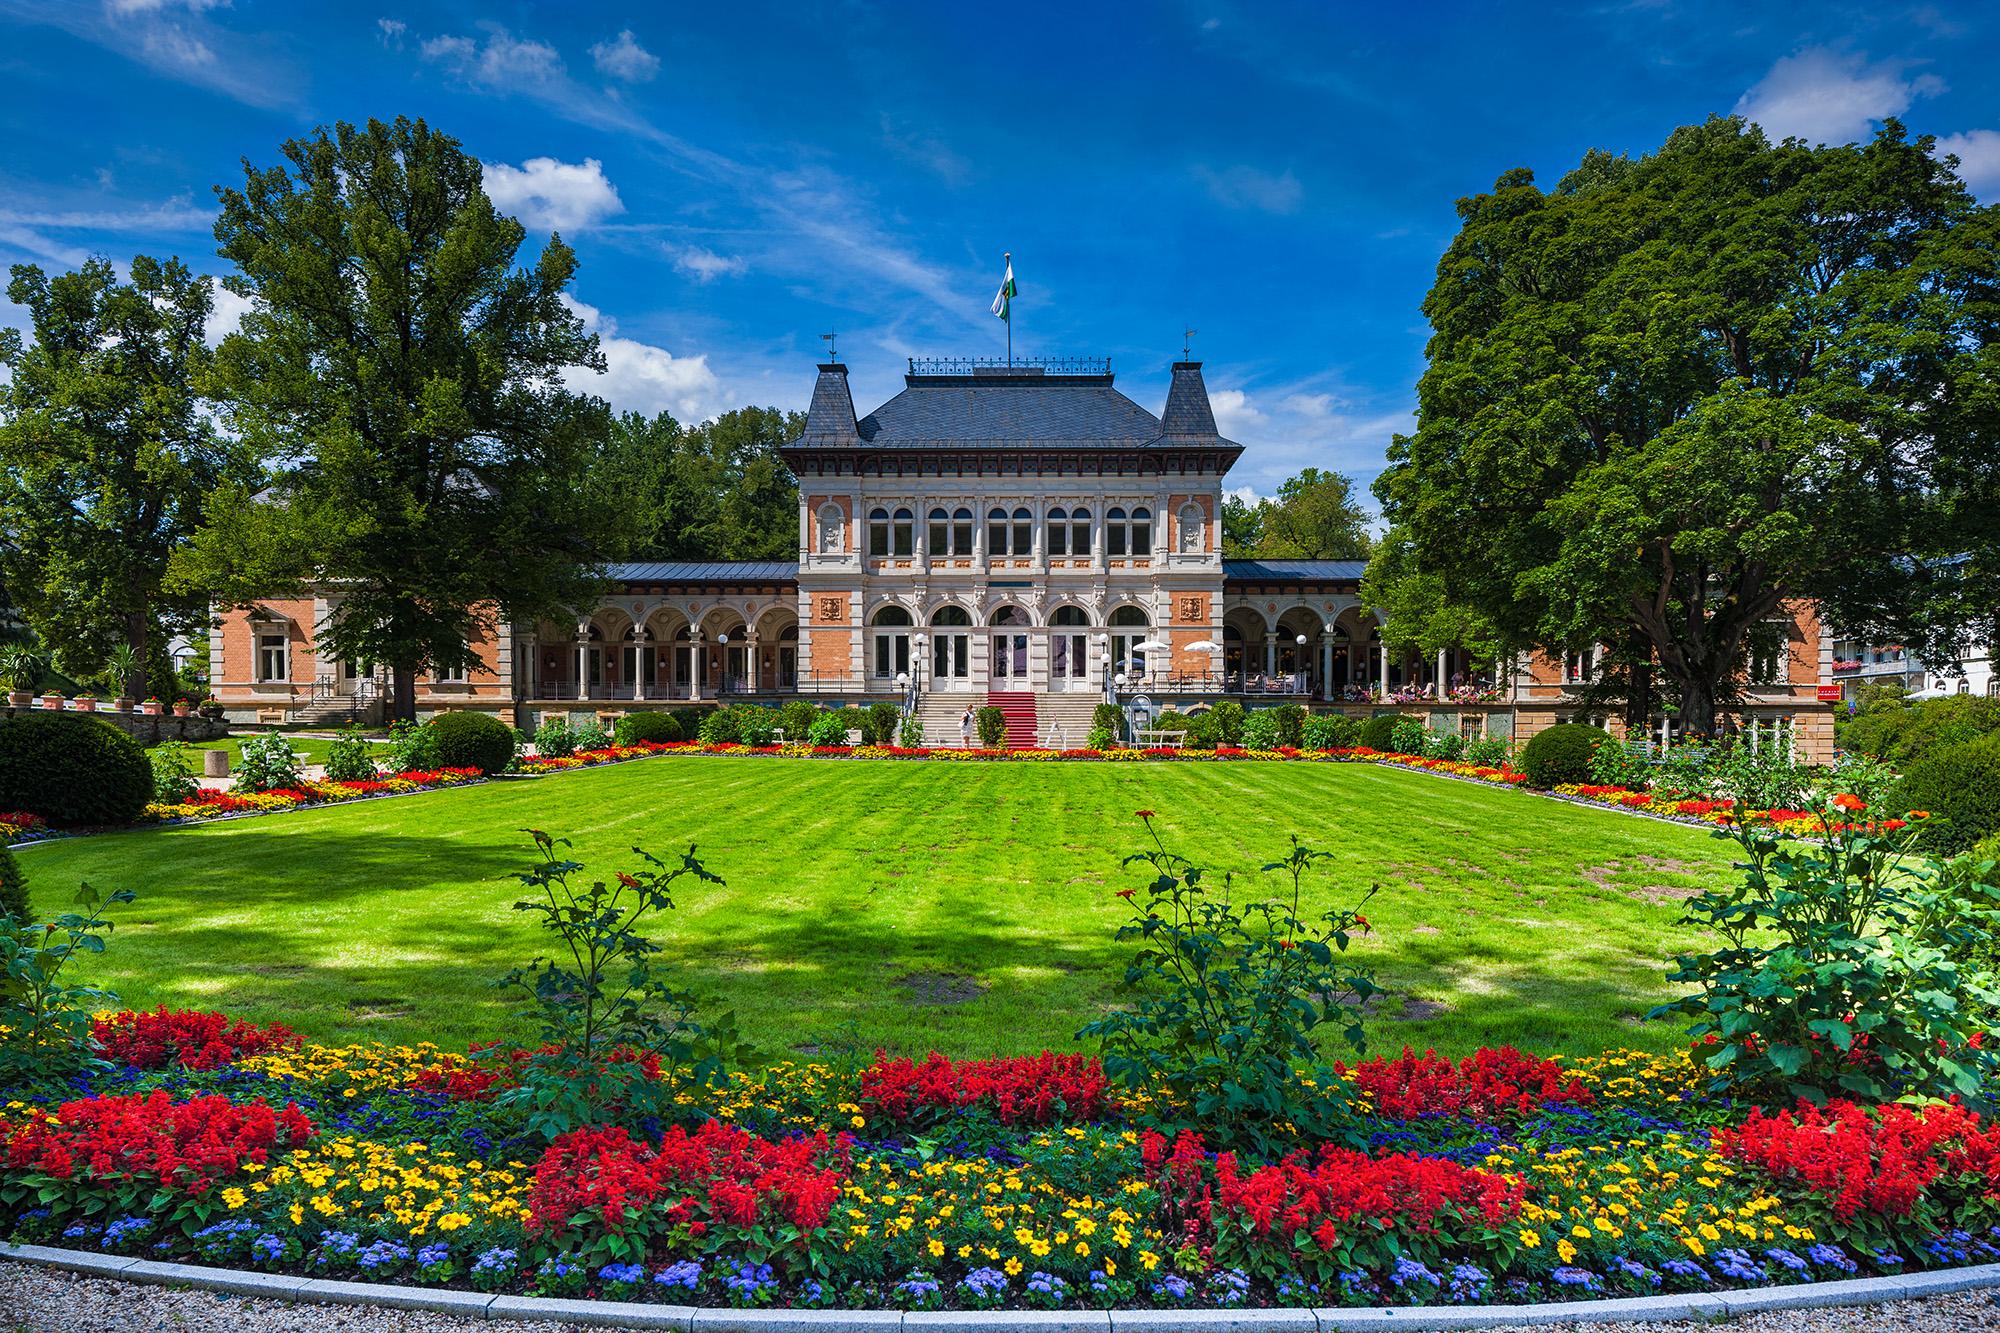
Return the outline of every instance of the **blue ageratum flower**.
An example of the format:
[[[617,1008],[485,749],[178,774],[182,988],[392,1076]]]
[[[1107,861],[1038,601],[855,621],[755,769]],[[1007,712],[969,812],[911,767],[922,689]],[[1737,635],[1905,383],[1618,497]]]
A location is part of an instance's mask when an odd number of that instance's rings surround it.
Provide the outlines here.
[[[1601,1289],[1602,1282],[1599,1276],[1589,1270],[1574,1266],[1566,1265],[1555,1268],[1551,1274],[1552,1280],[1559,1285],[1595,1292]]]
[[[1220,1270],[1210,1280],[1208,1288],[1210,1297],[1219,1305],[1227,1307],[1242,1304],[1248,1297],[1250,1281],[1247,1273],[1237,1269]]]
[[[1031,1274],[1025,1288],[1031,1302],[1040,1306],[1052,1307],[1061,1305],[1068,1297],[1067,1283],[1061,1277],[1037,1270]]]
[[[1450,1300],[1460,1303],[1476,1302],[1483,1299],[1491,1280],[1483,1268],[1472,1264],[1459,1264],[1452,1269],[1448,1289]]]
[[[1292,1306],[1307,1306],[1315,1301],[1319,1292],[1319,1286],[1296,1274],[1288,1274],[1281,1277],[1276,1284],[1276,1296],[1280,1304]]]
[[[1789,1272],[1797,1273],[1806,1271],[1809,1267],[1808,1261],[1794,1252],[1780,1248],[1774,1247],[1764,1250],[1765,1256]]]
[[[1391,1283],[1399,1289],[1413,1284],[1437,1287],[1444,1285],[1442,1279],[1425,1265],[1406,1257],[1400,1257],[1388,1275]]]
[[[1907,1260],[1902,1256],[1892,1251],[1883,1250],[1874,1252],[1870,1255],[1872,1262],[1880,1268],[1889,1269],[1899,1268],[1907,1264]]]
[[[698,1261],[684,1260],[675,1263],[655,1274],[653,1280],[656,1285],[667,1287],[676,1287],[690,1291],[696,1290],[701,1280],[703,1269]]]
[[[753,1264],[747,1261],[739,1264],[734,1271],[724,1276],[723,1285],[732,1303],[739,1305],[761,1304],[768,1301],[778,1285],[771,1265],[764,1263]]]
[[[1847,1274],[1854,1274],[1857,1270],[1857,1265],[1838,1247],[1819,1242],[1807,1250],[1807,1257],[1813,1264]]]
[[[516,1250],[500,1247],[492,1247],[477,1256],[471,1271],[476,1274],[493,1274],[509,1272],[515,1266],[518,1256]]]
[[[1707,1270],[1699,1263],[1691,1259],[1671,1258],[1664,1261],[1661,1266],[1665,1273],[1684,1280],[1707,1284],[1713,1281]]]
[[[635,1285],[646,1280],[646,1270],[640,1265],[632,1263],[611,1263],[600,1267],[597,1276],[601,1282],[615,1286],[626,1286]]]
[[[112,1222],[105,1228],[103,1243],[107,1245],[115,1245],[123,1243],[132,1237],[153,1227],[155,1223],[152,1219],[143,1217],[126,1217]]]
[[[262,1233],[251,1244],[251,1254],[268,1262],[275,1261],[283,1256],[285,1250],[286,1242],[275,1234]]]
[[[322,1230],[319,1239],[319,1252],[314,1261],[323,1267],[338,1262],[350,1262],[359,1249],[360,1242],[357,1233],[328,1230]]]
[[[1168,1274],[1157,1281],[1152,1288],[1152,1294],[1155,1299],[1174,1304],[1184,1304],[1192,1296],[1192,1286],[1183,1276]]]
[[[450,1255],[450,1248],[448,1243],[441,1241],[419,1248],[416,1258],[419,1268],[431,1268],[448,1262]]]
[[[1659,1287],[1662,1282],[1661,1274],[1646,1264],[1620,1256],[1615,1259],[1611,1267],[1619,1275],[1647,1287]]]
[[[1717,1250],[1713,1256],[1717,1271],[1734,1280],[1749,1282],[1763,1282],[1767,1276],[1764,1267],[1757,1263],[1741,1248],[1730,1247]]]
[[[899,1302],[918,1309],[936,1308],[942,1304],[942,1285],[928,1272],[914,1271],[894,1286],[893,1293]]]

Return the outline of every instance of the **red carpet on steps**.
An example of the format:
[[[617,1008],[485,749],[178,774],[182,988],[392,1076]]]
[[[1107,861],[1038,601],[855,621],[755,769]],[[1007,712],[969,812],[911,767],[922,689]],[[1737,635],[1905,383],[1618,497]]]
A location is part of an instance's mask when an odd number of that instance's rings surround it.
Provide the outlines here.
[[[1000,708],[1006,720],[1005,747],[1011,749],[1031,749],[1037,745],[1037,716],[1034,692],[1004,692],[990,691],[987,700],[990,705]]]

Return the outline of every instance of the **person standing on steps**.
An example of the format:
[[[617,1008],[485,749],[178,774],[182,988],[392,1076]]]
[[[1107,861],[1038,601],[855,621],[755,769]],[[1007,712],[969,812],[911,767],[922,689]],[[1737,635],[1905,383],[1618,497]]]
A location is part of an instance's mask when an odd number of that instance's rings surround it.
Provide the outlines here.
[[[975,709],[969,704],[960,720],[961,744],[962,748],[971,748],[975,722]]]

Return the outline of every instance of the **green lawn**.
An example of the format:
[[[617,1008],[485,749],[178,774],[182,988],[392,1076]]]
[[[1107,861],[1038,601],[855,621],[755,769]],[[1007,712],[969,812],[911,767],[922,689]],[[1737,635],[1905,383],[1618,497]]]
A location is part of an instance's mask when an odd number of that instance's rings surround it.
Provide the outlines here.
[[[490,980],[543,946],[509,876],[532,859],[523,826],[574,836],[577,856],[603,876],[630,864],[633,844],[667,855],[693,841],[727,887],[688,885],[661,943],[686,986],[737,1012],[752,1040],[771,1053],[847,1042],[963,1055],[1074,1047],[1075,1028],[1117,1002],[1125,949],[1112,938],[1125,909],[1114,891],[1144,881],[1119,861],[1142,841],[1134,810],[1152,808],[1172,848],[1239,877],[1242,891],[1277,888],[1255,868],[1279,855],[1290,831],[1336,856],[1310,889],[1320,910],[1382,884],[1368,911],[1377,932],[1358,947],[1398,997],[1371,1024],[1374,1044],[1463,1052],[1483,1043],[1581,1051],[1621,1044],[1666,1048],[1676,1033],[1636,1018],[1667,993],[1665,960],[1692,935],[1675,924],[1678,896],[1728,874],[1726,848],[1700,831],[1385,767],[1354,765],[927,764],[678,758],[206,826],[139,831],[47,844],[23,854],[32,892],[45,907],[79,879],[138,892],[94,974],[132,1005],[196,1005],[290,1023],[316,1038],[465,1041],[499,1035],[511,1020]]]

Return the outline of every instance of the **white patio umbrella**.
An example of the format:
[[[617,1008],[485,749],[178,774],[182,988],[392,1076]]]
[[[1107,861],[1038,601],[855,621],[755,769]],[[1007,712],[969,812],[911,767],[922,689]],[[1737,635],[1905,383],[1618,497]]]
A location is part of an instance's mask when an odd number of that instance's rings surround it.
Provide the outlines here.
[[[1172,651],[1172,644],[1150,638],[1133,645],[1133,650],[1142,653],[1167,652]]]
[[[1225,649],[1223,645],[1209,639],[1200,639],[1185,646],[1186,651],[1196,652],[1214,655],[1223,653]]]

